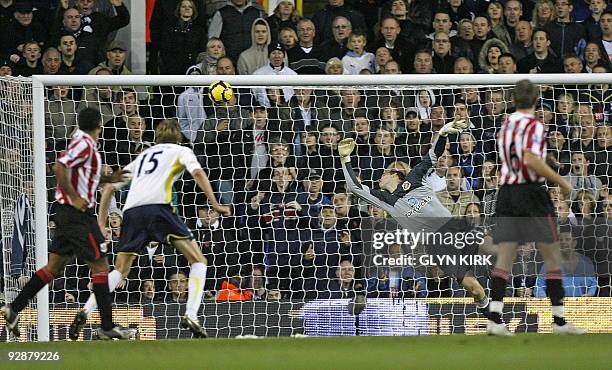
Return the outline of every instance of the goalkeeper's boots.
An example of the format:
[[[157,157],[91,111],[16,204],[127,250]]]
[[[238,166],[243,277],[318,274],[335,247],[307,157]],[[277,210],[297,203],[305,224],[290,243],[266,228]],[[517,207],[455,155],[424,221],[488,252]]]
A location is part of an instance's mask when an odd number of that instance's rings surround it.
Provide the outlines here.
[[[4,317],[6,324],[7,330],[11,333],[16,337],[20,337],[20,333],[18,325],[19,321],[19,315],[13,311],[10,305],[6,304],[0,308],[0,314]]]
[[[118,340],[129,339],[135,337],[136,333],[136,329],[126,328],[122,327],[116,324],[112,329],[108,330],[104,330],[98,327],[97,334],[98,339],[103,340]]]
[[[552,324],[552,330],[553,334],[562,335],[582,335],[587,333],[589,331],[586,329],[577,327],[572,324],[573,323],[566,322],[565,325],[560,326],[555,323]]]
[[[349,304],[347,308],[348,308],[349,313],[352,315],[359,315],[366,307],[366,296],[363,294],[359,294],[355,296],[355,297]]]
[[[488,318],[490,298],[486,297],[481,301],[477,301],[475,298],[475,303],[477,307],[477,311],[482,315]]]
[[[75,316],[69,328],[69,338],[74,341],[78,340],[81,331],[86,323],[88,317],[86,311],[80,310]]]
[[[186,315],[181,318],[180,325],[183,328],[189,329],[193,334],[194,338],[205,338],[209,337],[205,329],[196,321]]]
[[[489,335],[500,336],[514,336],[514,334],[508,330],[508,329],[504,323],[497,323],[491,320],[489,320],[487,326],[487,332]]]

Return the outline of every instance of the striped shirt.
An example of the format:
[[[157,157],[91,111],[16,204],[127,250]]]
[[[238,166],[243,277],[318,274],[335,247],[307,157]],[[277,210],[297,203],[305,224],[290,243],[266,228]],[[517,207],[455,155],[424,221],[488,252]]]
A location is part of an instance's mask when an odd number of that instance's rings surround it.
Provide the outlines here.
[[[95,206],[95,193],[100,181],[101,167],[101,157],[97,149],[97,144],[91,136],[81,130],[77,130],[72,139],[67,149],[62,153],[58,159],[67,169],[67,175],[73,187],[79,196],[88,201],[88,207],[91,208]],[[58,185],[56,189],[55,199],[61,204],[71,205],[71,201],[64,189]]]
[[[515,112],[508,117],[502,126],[498,134],[497,139],[498,150],[501,163],[501,176],[499,181],[500,185],[511,184],[517,184],[540,183],[544,182],[544,178],[539,176],[525,165],[524,158],[524,152],[529,152],[544,160],[546,155],[545,126],[532,115],[521,112]]]

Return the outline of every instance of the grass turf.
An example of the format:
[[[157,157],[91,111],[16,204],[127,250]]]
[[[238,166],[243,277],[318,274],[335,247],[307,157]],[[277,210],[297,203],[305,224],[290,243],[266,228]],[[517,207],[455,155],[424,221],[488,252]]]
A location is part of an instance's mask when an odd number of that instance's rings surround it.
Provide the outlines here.
[[[252,369],[487,369],[612,369],[612,334],[593,334],[576,337],[535,334],[523,334],[510,338],[479,336],[373,337],[230,339],[143,341],[21,343],[8,343],[0,345],[0,368],[5,369]],[[7,361],[7,351],[60,351],[61,362],[30,362],[20,363]]]

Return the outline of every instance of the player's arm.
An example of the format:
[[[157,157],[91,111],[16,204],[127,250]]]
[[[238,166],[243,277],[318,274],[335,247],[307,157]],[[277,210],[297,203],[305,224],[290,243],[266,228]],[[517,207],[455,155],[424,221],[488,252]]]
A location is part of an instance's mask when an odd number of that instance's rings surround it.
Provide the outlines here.
[[[83,212],[87,210],[89,204],[87,200],[81,198],[74,188],[68,176],[67,170],[67,166],[63,162],[58,159],[55,168],[55,172],[57,184],[67,195],[69,199],[69,203],[75,208]]]
[[[119,183],[128,180],[130,172],[125,169],[120,169],[116,171],[115,171],[110,175],[104,175],[100,176],[100,183]]]
[[[526,167],[533,171],[539,176],[544,177],[548,181],[559,185],[561,189],[565,194],[569,194],[573,190],[571,185],[564,179],[539,157],[535,154],[529,151],[525,150],[523,153],[524,162]]]
[[[393,206],[384,200],[383,198],[377,197],[375,192],[367,186],[362,184],[356,176],[352,168],[350,156],[355,146],[355,141],[352,139],[343,139],[338,146],[338,150],[341,158],[342,166],[346,184],[349,191],[370,204],[376,207],[383,209],[388,212],[393,211]]]
[[[115,190],[115,186],[109,183],[108,183],[103,186],[102,191],[101,198],[99,203],[98,216],[98,224],[103,234],[105,235],[106,222],[107,220],[109,209],[113,196]]]
[[[228,206],[223,206],[218,202],[208,178],[206,174],[203,169],[199,168],[194,170],[190,173],[198,185],[204,192],[211,204],[214,210],[220,213],[220,214],[228,216],[231,215],[231,210]]]

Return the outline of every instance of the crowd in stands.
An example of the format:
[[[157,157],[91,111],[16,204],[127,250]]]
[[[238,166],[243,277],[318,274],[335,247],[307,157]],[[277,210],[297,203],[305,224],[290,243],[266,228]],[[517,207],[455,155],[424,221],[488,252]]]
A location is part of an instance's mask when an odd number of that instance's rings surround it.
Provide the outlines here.
[[[187,175],[174,191],[174,205],[190,226],[209,262],[206,298],[219,300],[298,299],[351,297],[364,290],[371,297],[434,297],[463,295],[456,282],[435,268],[366,269],[363,254],[368,242],[362,231],[389,222],[383,210],[363,204],[346,191],[336,146],[342,138],[353,137],[358,145],[352,161],[363,183],[374,188],[386,169],[406,173],[426,155],[442,126],[456,116],[470,121],[470,128],[449,140],[449,145],[425,180],[454,217],[466,219],[474,227],[491,230],[499,170],[495,137],[505,117],[513,110],[508,87],[354,89],[351,85],[340,88],[236,88],[229,104],[211,103],[206,87],[160,87],[144,92],[125,87],[70,88],[58,86],[48,90],[46,123],[49,188],[53,188],[52,164],[74,131],[76,111],[93,105],[103,113],[104,127],[100,146],[107,173],[125,165],[154,143],[153,127],[162,119],[177,118],[184,133],[184,145],[191,146],[209,175],[220,202],[233,206],[233,216],[224,218],[210,208]],[[298,13],[293,0],[282,0],[269,17],[255,1],[156,0],[150,21],[148,73],[201,75],[416,74],[608,73],[612,67],[612,7],[603,0],[495,0],[330,0],[309,18]],[[561,226],[564,278],[567,296],[610,296],[612,268],[611,222],[612,196],[609,192],[612,157],[612,87],[607,84],[588,85],[562,84],[543,87],[536,115],[547,126],[548,163],[571,182],[575,191],[568,195],[549,187]],[[65,74],[131,74],[125,63],[129,50],[122,42],[112,40],[112,32],[130,23],[130,15],[120,0],[60,0],[55,8],[45,7],[43,2],[18,1],[0,0],[0,38],[0,75]],[[168,245],[151,243],[117,293],[117,301],[148,302],[155,301],[184,302],[187,264]],[[522,245],[513,271],[512,296],[543,296],[543,266],[534,245]],[[88,270],[77,263],[65,276],[81,276],[56,283],[54,301],[83,301],[87,298]],[[126,191],[116,193],[116,204],[108,218],[108,236],[112,246],[121,234],[121,210]],[[391,257],[410,252],[397,244],[386,251]]]

